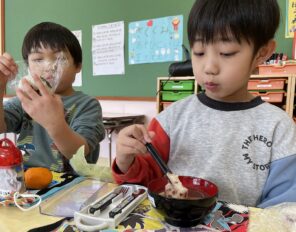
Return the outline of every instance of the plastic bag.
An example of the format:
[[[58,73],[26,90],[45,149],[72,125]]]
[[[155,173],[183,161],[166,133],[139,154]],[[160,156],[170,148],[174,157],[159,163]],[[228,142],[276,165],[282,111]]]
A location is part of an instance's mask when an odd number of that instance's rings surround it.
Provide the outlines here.
[[[86,176],[86,177],[98,179],[98,180],[111,183],[112,182],[114,182],[112,175],[111,169],[110,167],[100,166],[101,165],[87,163],[84,153],[84,146],[81,146],[73,156],[70,160],[70,164],[77,174],[81,176]]]
[[[248,230],[248,232],[296,232],[296,202],[287,202],[263,209],[254,209],[250,208],[250,220]]]
[[[31,64],[31,71],[25,61],[15,61],[18,66],[18,73],[14,76],[11,77],[8,83],[9,88],[14,90],[17,88],[22,88],[22,84],[21,79],[26,78],[37,92],[38,88],[36,87],[32,76],[37,75],[41,80],[47,89],[52,92],[56,92],[55,91],[58,85],[64,69],[68,64],[68,60],[63,52],[60,52],[55,60],[33,60]]]

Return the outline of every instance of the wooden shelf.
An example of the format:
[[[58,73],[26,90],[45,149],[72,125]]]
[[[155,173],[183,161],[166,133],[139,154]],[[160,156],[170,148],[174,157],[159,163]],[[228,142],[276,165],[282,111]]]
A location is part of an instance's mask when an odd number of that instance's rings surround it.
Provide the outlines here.
[[[265,80],[272,79],[284,79],[285,81],[284,88],[281,90],[285,91],[285,93],[283,98],[283,102],[279,103],[270,103],[279,107],[284,110],[288,113],[290,117],[295,118],[296,118],[296,115],[293,115],[294,110],[295,88],[296,80],[295,82],[296,77],[296,73],[295,75],[291,74],[275,74],[271,75],[267,74],[269,75],[253,75],[252,74],[251,79]],[[194,93],[196,94],[201,90],[194,78],[193,76],[190,76],[186,77],[158,77],[157,80],[157,90],[156,103],[157,111],[158,113],[162,111],[163,110],[163,106],[162,102],[166,102],[167,101],[162,101],[161,95],[163,90],[161,84],[162,82],[169,81],[190,80],[194,80]]]
[[[273,75],[253,75],[252,74],[251,79],[261,79],[259,80],[268,79],[285,79],[285,85],[283,90],[286,92],[284,99],[284,100],[281,104],[279,103],[274,103],[274,105],[281,107],[285,106],[285,111],[290,115],[288,116],[293,117],[294,104],[295,88],[295,75],[289,74],[275,74]]]

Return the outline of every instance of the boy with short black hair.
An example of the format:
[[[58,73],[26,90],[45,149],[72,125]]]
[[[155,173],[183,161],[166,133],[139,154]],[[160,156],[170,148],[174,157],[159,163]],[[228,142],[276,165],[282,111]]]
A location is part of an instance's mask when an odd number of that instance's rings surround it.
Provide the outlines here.
[[[251,206],[265,207],[288,201],[296,201],[296,141],[296,128],[294,122],[282,109],[263,101],[249,93],[247,87],[250,76],[256,67],[270,57],[275,47],[274,35],[279,24],[279,7],[276,0],[199,0],[194,3],[189,16],[188,25],[188,37],[192,52],[192,62],[194,74],[198,84],[205,89],[204,93],[190,96],[173,104],[154,118],[151,122],[148,129],[141,125],[134,125],[124,129],[120,132],[117,141],[117,152],[116,159],[113,165],[113,175],[118,183],[131,182],[147,185],[152,179],[162,176],[163,174],[151,156],[147,153],[145,142],[152,142],[173,173],[180,175],[195,176],[210,180],[219,186],[219,199],[233,203]]]
[[[2,104],[3,97],[7,82],[10,77],[16,75],[18,67],[10,54],[6,53],[0,57],[0,88],[1,96],[0,119],[0,133],[13,132],[19,134],[17,144],[20,147],[25,149],[31,155],[25,158],[24,164],[28,167],[40,166],[49,168],[54,171],[62,172],[70,170],[69,161],[79,148],[84,145],[86,160],[90,163],[96,163],[99,155],[99,143],[105,137],[105,132],[102,120],[102,111],[99,102],[94,98],[90,97],[79,91],[75,91],[72,86],[76,75],[81,70],[82,62],[82,51],[79,42],[73,33],[68,29],[58,24],[50,22],[43,22],[32,27],[25,36],[23,43],[22,52],[23,58],[28,65],[29,73],[32,75],[30,83],[25,77],[21,81],[21,87],[16,89],[16,93],[17,97],[10,99]],[[51,71],[52,66],[46,66],[49,64],[55,64],[59,61],[65,62],[62,67],[61,74],[58,81]],[[48,85],[58,82],[53,94],[44,84],[41,79]],[[34,81],[34,87],[31,85]]]

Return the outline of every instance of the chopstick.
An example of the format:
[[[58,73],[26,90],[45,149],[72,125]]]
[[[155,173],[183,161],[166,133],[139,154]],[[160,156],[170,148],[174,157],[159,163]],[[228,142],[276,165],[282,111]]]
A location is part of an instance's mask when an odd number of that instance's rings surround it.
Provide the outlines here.
[[[158,164],[160,168],[165,175],[168,173],[172,173],[172,172],[168,167],[167,165],[163,160],[154,147],[151,143],[146,143],[145,145],[148,151],[152,156]]]

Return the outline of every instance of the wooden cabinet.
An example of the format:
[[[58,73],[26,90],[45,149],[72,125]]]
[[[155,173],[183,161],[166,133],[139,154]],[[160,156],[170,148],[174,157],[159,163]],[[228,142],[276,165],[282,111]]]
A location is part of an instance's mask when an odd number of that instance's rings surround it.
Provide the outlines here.
[[[271,75],[252,75],[249,81],[248,88],[254,95],[261,96],[262,99],[281,108],[287,112],[290,117],[295,117],[296,110],[294,110],[295,88],[295,81],[296,75],[286,74],[273,74]],[[174,101],[181,99],[193,93],[197,93],[201,91],[201,88],[197,84],[194,77],[158,77],[157,80],[157,112],[160,112],[170,105]]]

